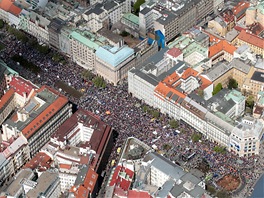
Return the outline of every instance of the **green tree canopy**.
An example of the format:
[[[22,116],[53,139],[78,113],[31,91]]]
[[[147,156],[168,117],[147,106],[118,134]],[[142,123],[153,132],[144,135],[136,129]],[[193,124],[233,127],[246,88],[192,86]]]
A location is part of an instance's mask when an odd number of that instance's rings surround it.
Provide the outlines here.
[[[140,10],[140,4],[141,6],[144,2],[145,4],[145,0],[137,0],[133,7],[134,9],[135,14],[138,14]]]
[[[197,142],[201,139],[202,135],[198,133],[194,133],[191,137],[191,138],[193,142]]]
[[[225,147],[217,146],[215,146],[213,150],[218,153],[225,153],[226,151]]]
[[[247,97],[246,102],[246,107],[248,107],[252,109],[253,109],[254,105],[254,96],[251,95]]]
[[[93,77],[93,75],[90,70],[84,70],[81,75],[84,80],[91,80]]]
[[[158,117],[159,119],[160,114],[161,113],[157,110],[153,110],[151,113],[153,117],[157,119]]]
[[[0,28],[1,30],[4,26],[4,22],[1,18],[0,20]]]
[[[94,77],[96,78],[92,78],[94,79],[92,80],[95,86],[99,88],[105,88],[106,87],[106,83],[102,77]]]
[[[170,119],[169,125],[170,123],[170,127],[174,129],[177,128],[178,128],[179,124],[177,123],[179,122],[174,119],[172,119],[171,121]]]
[[[147,113],[149,111],[149,107],[147,105],[143,105],[142,110],[143,108],[143,112]]]
[[[214,95],[218,93],[218,92],[222,90],[222,85],[223,84],[219,83],[214,87],[212,94]]]
[[[229,81],[228,85],[228,89],[234,89],[232,88],[236,89],[238,86],[238,84],[236,80],[232,78],[230,78]]]

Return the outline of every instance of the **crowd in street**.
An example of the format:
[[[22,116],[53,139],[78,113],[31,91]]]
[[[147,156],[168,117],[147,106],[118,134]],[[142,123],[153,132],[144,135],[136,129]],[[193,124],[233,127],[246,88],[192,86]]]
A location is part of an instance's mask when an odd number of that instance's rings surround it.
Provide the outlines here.
[[[109,161],[118,160],[117,148],[122,146],[127,138],[132,136],[137,138],[150,146],[155,145],[159,151],[171,154],[166,156],[173,161],[177,161],[177,157],[185,154],[191,150],[195,155],[200,156],[206,160],[210,167],[210,172],[217,176],[212,178],[215,180],[222,175],[228,174],[243,175],[246,179],[247,184],[243,191],[244,194],[251,190],[252,186],[258,177],[260,173],[256,173],[256,169],[261,172],[264,166],[263,161],[261,161],[259,156],[254,156],[247,158],[239,158],[243,163],[237,163],[238,157],[230,151],[223,154],[217,153],[213,151],[216,144],[202,138],[201,141],[191,142],[191,134],[198,132],[184,122],[179,122],[179,128],[184,130],[180,133],[175,133],[175,129],[172,129],[169,125],[170,118],[165,115],[160,115],[160,119],[155,119],[149,114],[143,111],[141,101],[132,97],[128,92],[127,84],[125,81],[122,85],[114,86],[108,84],[105,89],[98,89],[92,84],[85,83],[81,77],[83,69],[69,60],[64,65],[54,62],[49,54],[47,55],[40,54],[37,50],[30,48],[28,44],[21,43],[16,40],[6,37],[4,42],[6,45],[6,51],[0,53],[0,57],[10,64],[13,69],[17,71],[20,75],[38,85],[46,85],[54,87],[56,81],[60,80],[73,87],[77,90],[83,89],[83,96],[79,99],[75,98],[67,93],[62,92],[74,103],[80,108],[91,111],[101,117],[102,120],[113,127],[119,134],[114,148]],[[18,54],[40,67],[42,71],[37,75],[23,68],[22,66],[11,61],[10,57]],[[190,159],[186,166],[190,165],[194,160]],[[164,149],[165,142],[171,147]],[[109,163],[107,172],[112,167]],[[110,113],[106,113],[108,110]]]

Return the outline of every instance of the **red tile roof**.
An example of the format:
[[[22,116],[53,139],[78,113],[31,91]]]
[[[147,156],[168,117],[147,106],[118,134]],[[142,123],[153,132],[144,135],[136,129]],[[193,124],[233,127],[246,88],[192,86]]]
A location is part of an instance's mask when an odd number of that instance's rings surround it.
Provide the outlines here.
[[[13,99],[15,92],[13,88],[10,88],[2,97],[0,100],[0,108],[1,110],[4,106],[5,108],[6,103],[10,101],[12,97]]]
[[[59,164],[59,167],[63,169],[67,169],[70,170],[72,166],[73,165],[67,164]]]
[[[70,190],[70,192],[73,192],[76,198],[87,198],[89,194],[89,193],[93,193],[94,189],[95,185],[96,187],[98,175],[95,171],[90,168],[89,169],[86,174],[85,179],[83,184],[78,187],[73,186]]]
[[[92,193],[96,184],[98,176],[98,175],[95,171],[90,168],[89,169],[87,172],[84,182],[84,184],[83,184],[85,188],[87,188],[89,191],[90,192]]]
[[[240,18],[244,15],[247,9],[250,5],[250,3],[248,2],[242,1],[238,3],[232,10],[235,16],[239,17]]]
[[[182,51],[179,49],[175,47],[172,48],[167,51],[167,55],[168,54],[175,58],[182,54]]]
[[[219,52],[224,51],[228,53],[233,55],[234,52],[237,48],[231,44],[230,44],[226,41],[225,40],[221,40],[221,41],[209,47],[209,58],[213,57],[214,56],[219,53]]]
[[[1,1],[0,2],[0,8],[6,11],[7,12],[9,12],[17,16],[19,15],[22,10],[22,9],[13,4],[14,1],[10,0],[3,0]]]
[[[264,49],[264,39],[261,38],[244,30],[242,30],[239,35],[238,38],[239,39],[245,42],[253,45],[258,47],[262,49]]]
[[[29,168],[33,170],[37,168],[41,168],[46,169],[46,170],[50,168],[52,161],[51,157],[44,152],[38,152],[32,159],[25,164],[23,168],[25,168],[23,169]]]
[[[152,198],[152,197],[148,192],[142,191],[133,190],[129,190],[128,195],[127,197],[130,198]]]
[[[130,187],[131,181],[134,175],[134,172],[124,167],[118,166],[117,166],[112,177],[109,185],[112,186],[114,186],[119,187],[125,191],[128,191],[129,187]],[[120,173],[126,173],[126,176],[127,174],[129,178],[125,177],[125,178],[120,176]]]
[[[16,77],[14,76],[11,81],[9,85],[10,87],[14,88],[14,89],[19,95],[23,96],[23,93],[26,93],[27,98],[32,90],[33,89],[37,89],[37,87],[32,83],[31,82],[20,77]]]
[[[52,103],[43,111],[28,124],[22,131],[23,135],[28,139],[41,127],[53,116],[59,111],[60,111],[62,107],[63,107],[68,103],[68,99],[55,90],[47,86],[43,86],[36,92],[41,92],[45,89],[47,89],[57,95],[57,97],[53,103]]]
[[[231,10],[227,10],[221,14],[222,17],[225,22],[229,23],[234,21],[234,16],[232,11]]]

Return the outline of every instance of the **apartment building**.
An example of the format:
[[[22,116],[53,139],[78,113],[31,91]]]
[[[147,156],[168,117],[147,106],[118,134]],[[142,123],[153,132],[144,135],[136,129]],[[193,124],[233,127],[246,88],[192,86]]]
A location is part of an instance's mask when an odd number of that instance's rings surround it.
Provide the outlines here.
[[[234,43],[238,46],[240,46],[244,44],[248,45],[250,47],[251,51],[257,54],[263,55],[264,53],[264,44],[263,46],[264,39],[258,36],[251,33],[250,31],[246,30],[242,30],[239,35],[235,40]]]
[[[21,107],[10,116],[10,118],[5,121],[2,126],[3,130],[3,139],[8,139],[21,133],[27,139],[30,149],[30,154],[32,158],[46,142],[47,143],[51,135],[67,118],[71,116],[72,112],[71,110],[71,106],[68,102],[67,98],[48,86],[43,86],[39,89],[35,91],[37,92]]]
[[[242,87],[242,91],[243,90],[249,95],[253,95],[256,100],[257,96],[257,95],[259,91],[263,91],[264,89],[264,71],[262,70],[256,70],[250,77],[246,79]]]
[[[104,46],[99,48],[96,52],[96,57],[95,70],[97,74],[101,76],[107,81],[115,85],[120,82],[128,76],[128,72],[133,66],[139,65],[143,62],[149,57],[158,51],[158,47],[155,42],[151,45],[148,44],[147,39],[145,39],[133,48],[127,47],[129,46],[124,45],[120,47],[110,46]]]
[[[59,37],[60,39],[61,30],[65,24],[65,22],[59,18],[54,18],[54,20],[53,18],[48,26],[49,38],[49,45],[54,48],[56,49],[60,49],[60,41]]]
[[[154,27],[155,31],[160,30],[165,37],[166,41],[167,42],[174,38],[180,33],[182,33],[194,26],[194,25],[205,17],[213,12],[214,1],[202,0],[197,0],[193,1],[183,1],[179,4],[173,3],[170,1],[161,1],[157,4],[155,9],[159,10],[160,16],[154,23]]]
[[[22,10],[18,5],[13,2],[15,1],[7,0],[2,0],[0,3],[0,19],[1,19],[8,24],[17,27],[20,21],[19,16]]]
[[[245,156],[243,157],[254,155],[258,155],[259,153],[260,140],[263,134],[263,124],[259,119],[255,119],[251,117],[246,116],[241,120],[237,126],[232,132],[232,133],[230,137],[230,150],[236,152],[240,156]]]
[[[184,169],[162,156],[152,151],[151,148],[135,138],[131,137],[126,140],[118,165],[114,167],[107,184],[105,198],[126,196],[127,197],[144,197],[148,198],[155,197],[199,197],[210,196],[206,193],[204,181],[200,178],[183,170]],[[133,159],[127,157],[133,153]]]
[[[115,85],[126,76],[129,69],[133,66],[134,66],[134,61],[132,61],[134,58],[134,49],[131,48],[125,45],[119,48],[110,46],[104,46],[99,48],[96,52],[96,60],[95,67],[96,73]]]
[[[78,193],[77,188],[83,188],[82,184],[83,180],[82,177],[88,173],[87,180],[94,179],[92,175],[96,174],[96,180],[91,190],[88,189],[89,185],[85,187],[88,193],[96,194],[99,189],[97,182],[97,177],[99,178],[107,163],[113,146],[113,132],[112,128],[101,121],[99,117],[89,112],[79,108],[72,116],[65,121],[51,137],[49,142],[42,148],[42,152],[46,153],[54,159],[54,163],[58,168],[59,177],[61,182],[61,192],[67,192]]]
[[[14,100],[15,94],[15,93],[14,89],[10,89],[1,97],[0,106],[0,124],[2,124],[5,120],[15,108],[16,107],[15,102],[15,98]],[[0,139],[2,139],[2,135],[1,137]]]
[[[96,37],[95,35],[88,31],[74,31],[69,35],[70,41],[71,57],[74,62],[86,69],[90,69],[91,70],[95,69],[95,53],[98,49],[101,46],[105,45],[106,40],[102,37]]]
[[[13,177],[18,170],[30,159],[30,155],[29,148],[27,140],[24,136],[21,136],[17,137],[13,137],[11,138],[7,141],[1,141],[1,148],[0,150],[1,154],[1,158],[0,162],[1,166],[0,177],[0,183],[2,184],[4,183]]]
[[[231,150],[230,143],[230,138],[233,132],[239,133],[237,132],[243,133],[243,131],[239,124],[241,122],[237,118],[243,115],[245,106],[245,97],[239,92],[235,90],[228,91],[227,89],[224,89],[214,96],[212,97],[213,85],[219,77],[228,72],[231,77],[233,66],[223,65],[218,65],[218,67],[214,68],[214,72],[210,72],[205,75],[185,66],[178,70],[173,70],[170,75],[164,75],[164,78],[156,85],[152,96],[144,97],[145,100],[149,99],[153,107],[160,109],[160,111],[178,120],[182,120],[201,132],[207,138],[224,146],[229,150]],[[140,78],[150,82],[144,84],[151,89],[151,80],[142,75],[137,78]],[[250,156],[252,153],[243,153],[240,149],[235,151],[238,156]],[[259,141],[263,134],[263,130],[257,130],[258,140]],[[235,69],[242,70],[244,68],[239,68],[240,64],[237,65],[233,63]],[[134,96],[140,95],[138,90],[134,88]],[[257,143],[254,153],[258,154],[259,145]],[[253,121],[254,122],[260,123],[258,119]],[[129,88],[131,82],[129,78]],[[224,79],[228,79],[227,75]],[[144,90],[148,90],[145,87]],[[134,84],[133,86],[138,86]]]
[[[82,14],[83,19],[86,21],[86,27],[89,28],[88,30],[95,33],[96,32],[100,29],[103,28],[104,24],[106,24],[105,25],[109,23],[109,20],[107,14],[102,7],[103,7],[103,4],[101,3],[97,3],[93,5],[86,11],[86,12]]]
[[[246,19],[245,21],[247,26],[252,24],[256,22],[259,22],[263,27],[264,25],[264,2],[260,2],[256,5],[252,4],[246,11]]]
[[[32,11],[23,10],[23,14],[20,15],[20,21],[19,26],[18,28],[23,30],[33,36],[37,39],[39,43],[42,43],[49,44],[49,36],[48,25],[50,24],[50,20],[44,17],[36,12]]]
[[[58,173],[55,172],[57,171],[49,170],[44,172],[37,178],[34,173],[31,169],[22,169],[16,176],[10,185],[9,184],[5,193],[8,197],[17,198],[22,196],[31,197],[40,197],[51,198],[60,197],[61,193],[60,188],[60,181],[58,177]]]
[[[183,60],[190,65],[194,67],[196,67],[197,64],[204,60],[208,58],[208,47],[204,44],[209,42],[209,38],[205,35],[202,34],[205,34],[201,32],[199,33],[201,37],[205,37],[205,42],[201,38],[200,40],[199,35],[194,38],[188,35],[183,35],[177,38],[173,41],[168,44],[168,47],[171,48],[175,47],[181,50],[183,54]],[[208,42],[206,42],[207,39]]]
[[[212,61],[212,64],[214,64],[222,60],[225,60],[229,62],[233,59],[234,52],[235,52],[237,48],[231,44],[224,40],[222,40],[210,46],[208,52],[209,50],[209,57]]]

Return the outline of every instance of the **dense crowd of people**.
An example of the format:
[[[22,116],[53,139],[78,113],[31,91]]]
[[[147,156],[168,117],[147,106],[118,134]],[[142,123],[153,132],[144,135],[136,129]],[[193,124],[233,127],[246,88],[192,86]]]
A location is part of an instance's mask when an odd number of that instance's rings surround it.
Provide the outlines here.
[[[264,166],[262,159],[258,156],[252,156],[248,158],[239,158],[243,162],[238,163],[238,157],[231,152],[217,153],[213,151],[216,144],[202,138],[201,141],[193,142],[190,137],[193,133],[197,133],[197,131],[182,121],[178,124],[182,131],[181,133],[176,133],[169,125],[170,118],[165,115],[160,115],[160,119],[155,119],[149,114],[143,111],[141,102],[129,94],[126,82],[117,86],[108,85],[103,89],[98,89],[91,83],[87,83],[81,78],[82,68],[68,60],[64,65],[54,62],[51,54],[45,55],[41,54],[35,49],[30,47],[29,44],[22,43],[7,35],[4,41],[6,49],[0,53],[0,57],[22,76],[27,79],[38,85],[46,85],[54,87],[56,81],[60,80],[73,87],[77,90],[83,90],[83,94],[81,98],[75,98],[67,93],[62,92],[74,103],[80,108],[86,109],[100,116],[102,120],[113,127],[119,134],[114,148],[109,161],[116,160],[117,162],[118,157],[117,148],[122,146],[127,138],[132,136],[137,138],[150,146],[154,145],[157,150],[163,152],[165,156],[176,162],[183,155],[189,154],[189,151],[200,157],[205,159],[209,165],[210,172],[215,176],[212,181],[216,181],[220,177],[227,174],[242,175],[246,180],[246,186],[241,193],[244,195],[250,191],[254,183],[259,176]],[[30,61],[41,68],[41,72],[37,74],[32,73],[10,59],[14,55],[19,55]],[[192,165],[198,166],[194,158],[185,163],[187,168],[191,168]],[[111,164],[109,163],[107,170],[111,169]],[[165,147],[165,143],[170,146]]]

